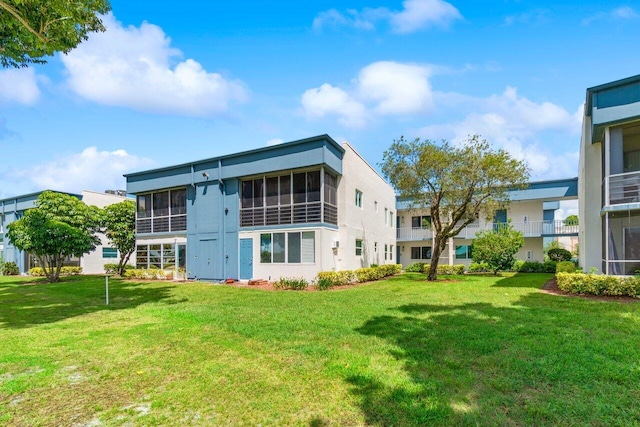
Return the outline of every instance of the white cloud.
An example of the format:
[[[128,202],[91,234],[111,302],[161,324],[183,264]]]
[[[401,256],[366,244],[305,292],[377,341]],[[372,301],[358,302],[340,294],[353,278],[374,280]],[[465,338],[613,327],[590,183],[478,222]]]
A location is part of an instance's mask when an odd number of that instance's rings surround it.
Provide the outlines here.
[[[37,82],[37,78],[33,68],[23,68],[19,69],[12,69],[0,70],[0,101],[10,102],[14,102],[25,105],[33,105],[38,102],[40,95],[40,91]]]
[[[399,12],[392,13],[390,21],[392,26],[397,33],[410,33],[429,26],[436,26],[447,27],[452,21],[463,18],[458,9],[448,2],[441,0],[404,0],[403,5],[404,9]]]
[[[601,12],[593,16],[586,18],[582,21],[584,25],[588,25],[594,21],[605,20],[635,19],[639,18],[640,16],[634,9],[628,6],[622,6],[614,9],[608,12]]]
[[[362,127],[368,119],[376,116],[395,115],[416,113],[427,110],[433,106],[433,96],[429,79],[431,69],[428,65],[406,64],[388,61],[381,61],[370,64],[361,70],[357,78],[353,80],[353,87],[348,89],[339,88],[326,83],[319,87],[307,90],[302,96],[302,104],[308,118],[318,118],[330,115],[338,116],[341,124],[351,127]]]
[[[103,191],[107,189],[125,189],[126,185],[123,174],[151,164],[151,160],[132,155],[121,149],[114,151],[98,151],[97,147],[88,147],[80,153],[73,154],[58,158],[49,162],[32,166],[25,169],[10,171],[3,177],[6,182],[9,178],[14,182],[25,181],[30,183],[33,191],[48,189],[78,193],[83,190]]]
[[[308,118],[321,118],[330,115],[335,115],[340,116],[338,120],[342,125],[350,127],[360,127],[364,125],[366,110],[364,105],[354,99],[345,91],[326,83],[317,88],[309,89],[304,92],[301,101]]]
[[[448,2],[441,0],[405,0],[401,11],[392,11],[386,8],[365,8],[360,11],[353,9],[349,9],[344,12],[332,9],[319,13],[313,21],[313,28],[318,31],[325,27],[335,28],[340,27],[350,27],[361,30],[373,30],[379,22],[388,22],[394,32],[404,34],[411,33],[429,27],[448,27],[453,20],[463,19],[458,9]]]
[[[544,133],[551,133],[562,138],[579,140],[582,115],[582,106],[574,113],[570,113],[563,108],[550,102],[537,103],[519,95],[515,88],[507,87],[503,94],[482,98],[474,98],[452,94],[448,108],[462,108],[469,111],[462,121],[424,127],[420,130],[420,134],[435,140],[442,138],[450,139],[454,142],[463,141],[468,135],[479,134],[497,146],[505,149],[518,159],[527,161],[534,179],[545,179],[577,175],[578,151],[566,152],[547,143]],[[447,95],[439,94],[436,99],[447,98]]]
[[[267,147],[268,146],[272,146],[281,144],[284,142],[283,139],[277,138],[273,139],[271,139],[266,142]]]
[[[180,55],[180,51],[170,46],[171,42],[160,27],[144,22],[139,28],[132,26],[124,27],[110,13],[102,19],[108,31],[96,34],[69,53],[61,57],[68,73],[68,84],[73,91],[85,98],[101,104],[126,107],[145,112],[205,117],[209,117],[226,112],[232,102],[244,102],[249,95],[241,82],[227,79],[220,74],[208,72],[195,60],[189,58],[173,66],[174,59]]]

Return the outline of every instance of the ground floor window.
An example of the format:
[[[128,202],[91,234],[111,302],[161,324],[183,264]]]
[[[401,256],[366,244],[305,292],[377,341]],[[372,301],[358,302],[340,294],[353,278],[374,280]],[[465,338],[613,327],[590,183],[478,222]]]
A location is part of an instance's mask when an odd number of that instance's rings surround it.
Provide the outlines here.
[[[355,242],[355,255],[358,256],[362,256],[362,252],[363,242],[361,239],[356,239]]]
[[[305,232],[294,232],[262,233],[260,236],[260,263],[315,263],[315,231],[307,231]]]
[[[118,252],[117,248],[106,247],[102,247],[102,257],[105,258],[118,258]]]
[[[142,268],[146,269],[153,268],[168,270],[177,268],[186,268],[186,244],[162,243],[164,244],[151,244],[137,245],[136,250],[136,264],[137,268]]]
[[[431,259],[432,248],[429,246],[424,246],[422,247],[412,247],[411,250],[411,259]]]
[[[455,258],[458,259],[471,259],[472,257],[472,246],[470,245],[460,245],[455,247]]]

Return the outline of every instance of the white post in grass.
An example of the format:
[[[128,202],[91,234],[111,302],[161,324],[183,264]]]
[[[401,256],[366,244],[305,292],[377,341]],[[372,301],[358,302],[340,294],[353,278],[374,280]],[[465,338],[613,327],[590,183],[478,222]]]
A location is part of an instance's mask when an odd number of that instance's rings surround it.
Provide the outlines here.
[[[107,274],[105,277],[106,295],[106,305],[109,305],[109,277]]]

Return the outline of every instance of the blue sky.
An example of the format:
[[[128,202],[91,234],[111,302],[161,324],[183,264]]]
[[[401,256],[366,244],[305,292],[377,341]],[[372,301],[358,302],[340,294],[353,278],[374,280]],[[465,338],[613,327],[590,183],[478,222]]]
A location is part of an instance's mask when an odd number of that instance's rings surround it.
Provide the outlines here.
[[[635,54],[640,38],[640,2],[563,1],[541,2],[501,0],[488,2],[420,0],[233,2],[137,2],[113,0],[113,12],[104,19],[108,32],[94,35],[70,54],[54,56],[48,64],[20,70],[0,69],[0,141],[3,147],[0,171],[0,198],[48,188],[70,191],[124,188],[123,173],[205,158],[326,133],[338,141],[347,140],[374,166],[380,162],[383,152],[397,137],[460,140],[469,134],[479,133],[494,144],[529,162],[534,180],[576,176],[585,88],[640,73],[640,56]]]

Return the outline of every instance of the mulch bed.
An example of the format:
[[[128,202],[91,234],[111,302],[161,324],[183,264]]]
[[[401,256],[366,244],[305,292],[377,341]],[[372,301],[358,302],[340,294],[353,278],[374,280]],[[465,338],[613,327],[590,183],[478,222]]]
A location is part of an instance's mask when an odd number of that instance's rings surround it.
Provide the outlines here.
[[[612,302],[613,301],[625,303],[635,303],[640,302],[640,300],[636,298],[625,296],[607,296],[585,295],[579,295],[566,292],[559,289],[555,278],[553,278],[546,282],[546,283],[541,290],[545,293],[553,295],[560,296],[579,298],[587,299],[591,300],[604,301]]]

